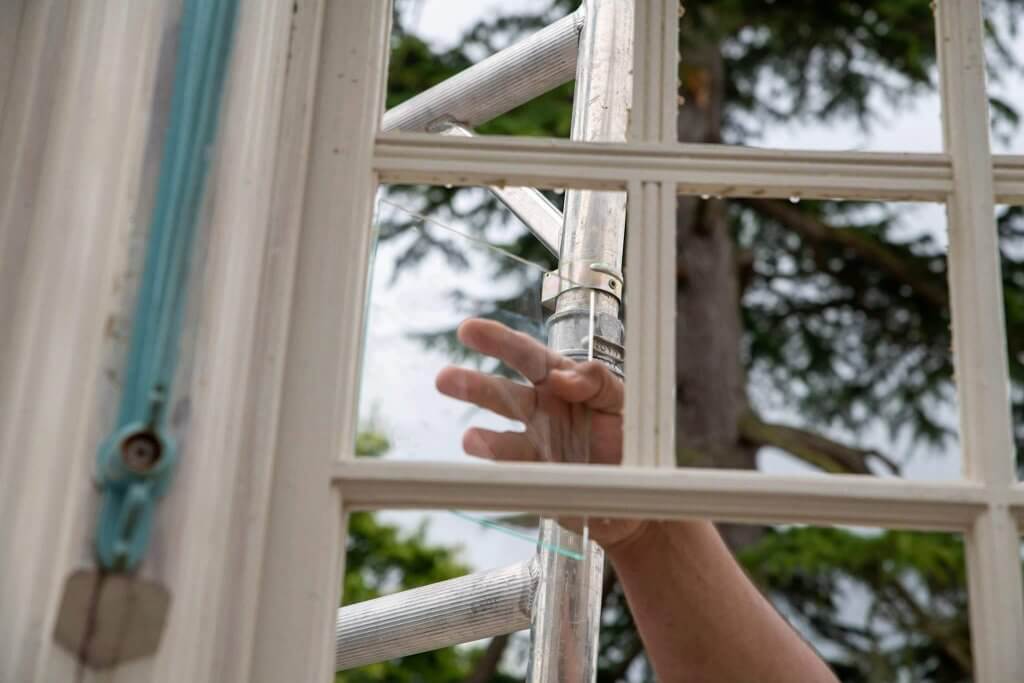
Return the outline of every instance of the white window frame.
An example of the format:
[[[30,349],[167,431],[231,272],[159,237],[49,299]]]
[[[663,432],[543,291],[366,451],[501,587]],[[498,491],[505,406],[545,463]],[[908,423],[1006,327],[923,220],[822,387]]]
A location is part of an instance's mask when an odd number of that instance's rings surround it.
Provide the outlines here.
[[[646,333],[628,335],[626,364],[630,369],[625,452],[636,469],[608,470],[576,466],[465,465],[355,461],[351,451],[335,466],[334,479],[347,509],[462,507],[483,509],[673,517],[699,516],[731,521],[869,525],[957,531],[966,534],[973,650],[978,681],[1020,680],[1024,675],[1024,620],[1017,520],[1024,510],[1024,493],[1015,480],[1008,395],[1008,376],[994,202],[1020,200],[1021,159],[1002,159],[995,174],[990,153],[981,7],[975,0],[941,0],[935,9],[946,154],[795,153],[675,143],[677,2],[637,2],[637,56],[633,142],[619,145],[513,139],[463,141],[419,135],[377,137],[373,165],[379,181],[466,185],[507,184],[629,190],[630,198],[628,307],[631,327]],[[857,199],[946,201],[948,207],[950,284],[964,480],[942,484],[857,477],[780,477],[751,473],[676,470],[670,473],[639,469],[643,465],[671,466],[673,418],[674,251],[675,229],[674,203],[677,193],[747,196],[754,190],[759,196]]]
[[[339,227],[354,247],[348,254],[348,331],[340,347],[345,359],[331,363],[348,401],[337,440],[342,456],[328,466],[337,497],[290,502],[307,520],[290,525],[293,533],[306,524],[337,530],[322,520],[334,510],[455,508],[664,518],[705,517],[721,521],[866,525],[956,532],[965,534],[973,651],[976,681],[1024,680],[1024,612],[1017,522],[1024,516],[1024,489],[1015,479],[1008,394],[1008,375],[994,202],[1024,201],[1024,158],[990,156],[981,5],[975,0],[939,0],[936,17],[946,151],[941,154],[796,152],[676,143],[675,128],[678,5],[676,0],[636,1],[636,58],[632,140],[620,145],[518,138],[455,138],[421,134],[376,135],[374,119],[361,118],[360,166],[347,165],[340,187],[356,207]],[[674,248],[676,195],[680,194],[933,201],[947,203],[954,353],[964,466],[963,480],[939,483],[853,476],[808,477],[668,468],[673,466],[674,394]],[[626,467],[500,464],[488,465],[357,460],[352,449],[355,437],[355,388],[359,380],[361,320],[367,258],[366,237],[374,188],[382,182],[466,185],[521,185],[629,191],[630,208],[627,303],[631,328],[645,333],[627,335]],[[387,17],[377,13],[361,25],[349,22],[335,38],[342,43],[374,35],[361,76],[365,95],[380,100],[385,84]],[[279,576],[264,587],[288,599],[274,605],[302,620],[326,648],[336,601],[322,598],[341,583],[342,565],[336,562],[315,608],[302,604]],[[334,196],[340,190],[337,177],[310,175],[308,184]],[[325,453],[320,452],[307,480],[311,486],[323,476]]]
[[[219,141],[206,280],[196,303],[199,312],[188,444],[141,571],[166,583],[175,601],[157,657],[81,680],[314,681],[333,676],[335,614],[342,580],[347,511],[392,508],[457,508],[672,518],[706,517],[722,521],[867,525],[955,532],[965,534],[975,679],[980,682],[1024,681],[1024,620],[1017,522],[1024,520],[1024,487],[1015,480],[1002,297],[993,203],[1024,203],[1024,157],[990,155],[980,0],[938,0],[936,21],[946,148],[941,154],[789,152],[675,142],[678,0],[635,0],[636,45],[632,140],[620,144],[377,133],[383,109],[391,4],[374,0],[254,0],[242,4]],[[940,483],[854,476],[803,477],[674,468],[674,208],[677,194],[940,201],[948,204],[950,293],[964,471],[961,480]],[[76,671],[75,661],[50,638],[64,576],[90,558],[96,495],[88,482],[96,445],[106,431],[123,340],[108,332],[109,321],[127,316],[120,287],[136,275],[127,249],[139,236],[136,203],[163,20],[147,3],[67,3],[14,2],[6,14],[21,17],[16,40],[2,43],[0,73],[0,150],[10,150],[32,174],[0,174],[0,244],[20,244],[26,265],[0,272],[0,308],[14,322],[0,333],[0,553],[20,558],[0,581],[0,679],[65,680]],[[627,302],[633,334],[627,335],[626,467],[356,461],[353,452],[373,197],[380,182],[626,189],[630,197]]]

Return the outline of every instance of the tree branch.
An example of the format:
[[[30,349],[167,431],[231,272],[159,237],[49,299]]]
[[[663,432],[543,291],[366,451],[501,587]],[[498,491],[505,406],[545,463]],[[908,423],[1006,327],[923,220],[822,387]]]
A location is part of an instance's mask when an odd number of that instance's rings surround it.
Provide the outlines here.
[[[938,309],[949,309],[948,295],[943,280],[922,268],[908,262],[906,258],[874,240],[865,232],[855,229],[833,227],[806,213],[780,200],[757,198],[744,198],[736,201],[760,214],[781,224],[808,242],[818,245],[830,245],[851,250],[859,257],[910,287],[917,295]]]
[[[848,249],[890,276],[909,286],[913,292],[930,305],[939,310],[949,310],[950,302],[944,279],[910,262],[904,257],[872,239],[869,235],[857,229],[832,227],[783,201],[759,198],[741,198],[734,200],[771,220],[775,220],[807,241],[817,245],[829,245]],[[1010,325],[1006,331],[1008,349],[1013,359],[1024,351],[1024,333],[1017,327]]]
[[[935,617],[927,612],[919,603],[913,594],[903,585],[899,579],[895,578],[889,586],[895,599],[901,601],[911,614],[914,624],[908,625],[910,630],[916,629],[932,638],[947,655],[957,663],[966,675],[972,671],[972,661],[968,644],[949,632],[948,624],[941,619]]]
[[[492,638],[484,653],[477,662],[475,667],[464,683],[488,683],[495,676],[509,641],[509,635],[505,634]]]
[[[765,422],[752,411],[748,410],[740,419],[740,434],[743,439],[759,446],[773,446],[789,452],[794,456],[827,472],[834,473],[873,474],[867,463],[870,458],[876,458],[884,464],[895,474],[899,474],[899,466],[891,459],[875,450],[855,448],[838,443],[819,434],[795,427]]]

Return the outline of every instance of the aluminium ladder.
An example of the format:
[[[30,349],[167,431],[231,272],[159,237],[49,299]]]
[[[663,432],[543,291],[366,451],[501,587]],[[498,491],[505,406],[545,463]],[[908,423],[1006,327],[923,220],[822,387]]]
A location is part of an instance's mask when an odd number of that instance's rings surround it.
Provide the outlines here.
[[[531,628],[530,683],[585,682],[595,680],[604,552],[593,542],[545,518],[536,557],[523,564],[475,574],[341,608],[336,624],[336,666],[338,670]],[[473,136],[472,129],[576,77],[571,139],[581,141],[625,142],[632,94],[633,38],[633,3],[616,0],[585,0],[579,10],[386,112],[382,132],[414,131],[463,136]],[[574,360],[598,359],[622,377],[624,329],[621,319],[623,283],[622,265],[627,193],[619,191],[566,190],[563,216],[536,188],[489,188],[558,259],[558,270],[545,277],[542,298],[552,313],[548,321],[549,347]]]

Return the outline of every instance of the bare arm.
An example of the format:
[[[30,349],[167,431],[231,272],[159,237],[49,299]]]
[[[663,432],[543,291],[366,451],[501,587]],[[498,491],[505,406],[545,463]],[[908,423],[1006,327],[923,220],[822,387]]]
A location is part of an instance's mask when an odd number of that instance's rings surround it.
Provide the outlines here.
[[[605,548],[623,586],[642,639],[660,680],[667,683],[675,681],[835,683],[835,676],[749,581],[710,522],[640,522],[633,520],[592,520],[591,533]],[[470,320],[459,327],[459,339],[467,347],[502,360],[532,383],[528,386],[462,368],[446,368],[436,378],[440,392],[524,423],[525,432],[501,432],[472,428],[465,433],[462,446],[470,455],[499,460],[535,461],[575,459],[560,451],[582,441],[590,445],[589,461],[615,465],[621,461],[623,384],[599,362],[577,363],[559,356],[531,338],[492,321]],[[587,420],[579,420],[580,407],[589,408]],[[590,430],[586,439],[578,438],[581,427]]]
[[[833,682],[837,680],[825,664],[755,588],[733,558],[712,523],[702,521],[683,522],[650,522],[631,537],[606,549],[624,589],[643,642],[660,681],[783,682]]]

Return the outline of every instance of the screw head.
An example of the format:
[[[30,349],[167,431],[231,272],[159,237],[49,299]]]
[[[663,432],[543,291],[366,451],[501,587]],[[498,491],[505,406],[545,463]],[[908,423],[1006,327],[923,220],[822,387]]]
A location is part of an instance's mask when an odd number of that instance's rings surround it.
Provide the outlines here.
[[[163,447],[159,439],[151,432],[138,432],[127,437],[121,442],[120,452],[123,463],[131,471],[142,474],[149,472],[157,465],[162,456]]]

